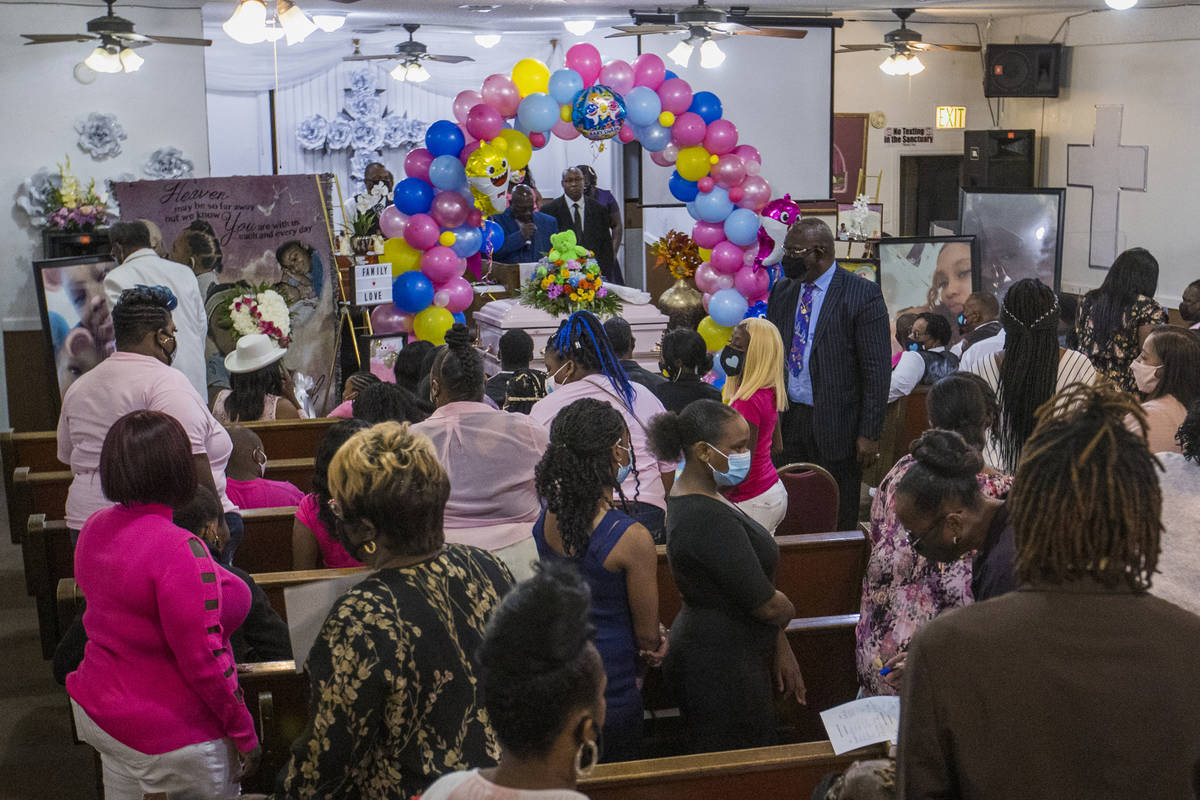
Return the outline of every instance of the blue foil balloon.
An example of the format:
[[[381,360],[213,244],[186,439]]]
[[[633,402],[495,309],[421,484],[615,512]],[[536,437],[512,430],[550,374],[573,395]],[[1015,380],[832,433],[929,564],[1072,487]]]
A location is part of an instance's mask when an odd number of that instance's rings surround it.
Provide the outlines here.
[[[517,118],[519,123],[531,131],[542,132],[550,130],[559,119],[559,105],[550,95],[543,93],[534,93],[524,98],[519,105]]]
[[[749,245],[756,241],[760,225],[760,221],[757,214],[749,209],[743,208],[735,208],[724,221],[724,231],[727,239],[734,244],[744,247]]]
[[[572,124],[587,140],[598,141],[608,139],[617,135],[625,121],[627,114],[626,105],[622,96],[609,87],[598,84],[581,90],[574,98],[572,110]]]
[[[710,192],[699,194],[694,202],[700,219],[709,222],[723,222],[733,211],[734,205],[729,198],[728,190],[721,187],[714,187]]]
[[[455,241],[451,248],[458,257],[465,258],[478,253],[483,243],[482,229],[468,225],[464,225],[451,230],[455,235]]]
[[[733,327],[743,320],[748,309],[748,300],[739,292],[733,288],[721,290],[713,294],[709,301],[708,314],[718,324],[724,327]]]
[[[458,158],[465,144],[465,138],[463,133],[455,123],[448,120],[439,120],[428,127],[425,136],[425,147],[435,158],[444,154]]]
[[[671,141],[671,131],[655,122],[635,130],[639,142],[643,148],[650,152],[659,152],[666,148]]]
[[[418,313],[431,305],[434,298],[434,287],[428,277],[418,270],[412,270],[401,274],[393,281],[393,302],[396,307],[408,313]]]
[[[767,303],[760,300],[749,307],[744,315],[744,319],[757,318],[762,318],[766,317],[767,311]]]
[[[682,202],[687,203],[696,199],[699,192],[698,186],[696,182],[687,180],[681,177],[676,170],[670,177],[668,187],[673,197]]]
[[[551,74],[548,86],[550,95],[559,106],[573,102],[577,93],[583,89],[582,77],[574,69],[565,68],[557,70]]]
[[[412,177],[402,180],[396,184],[393,196],[393,203],[398,210],[407,215],[426,213],[430,210],[435,193],[433,187],[427,182],[419,178]]]
[[[442,190],[456,190],[466,188],[467,182],[464,166],[458,157],[449,155],[436,156],[429,166],[429,182],[436,188]]]
[[[661,112],[661,101],[656,92],[648,87],[644,86],[637,86],[624,96],[625,98],[628,120],[636,128],[646,126],[656,122]]]
[[[707,124],[721,118],[723,111],[720,100],[714,93],[707,91],[700,91],[693,95],[692,102],[688,110],[699,115]]]

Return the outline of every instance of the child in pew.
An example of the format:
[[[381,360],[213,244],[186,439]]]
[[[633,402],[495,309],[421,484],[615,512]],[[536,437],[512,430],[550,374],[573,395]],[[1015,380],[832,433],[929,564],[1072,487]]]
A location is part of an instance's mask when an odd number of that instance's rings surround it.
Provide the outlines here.
[[[229,426],[227,429],[233,443],[233,449],[226,470],[226,493],[241,510],[298,506],[305,494],[290,482],[271,480],[264,478],[267,457],[261,439],[253,430],[239,426]]]
[[[371,426],[361,419],[349,419],[335,424],[325,433],[314,459],[313,492],[303,497],[297,505],[292,540],[293,570],[304,570],[327,568],[360,567],[362,563],[353,558],[330,533],[336,529],[336,519],[329,507],[328,468],[339,448],[354,434]]]
[[[353,417],[353,401],[359,393],[370,386],[381,382],[380,378],[371,372],[365,370],[352,373],[345,381],[342,397],[342,403],[329,412],[328,417],[349,418]]]
[[[271,607],[266,595],[249,574],[235,567],[224,567],[246,583],[251,593],[251,607],[241,626],[231,634],[230,639],[236,663],[244,663],[289,660],[293,657],[287,625]],[[222,513],[220,502],[210,488],[199,486],[192,501],[174,511],[172,522],[203,540],[213,554],[220,552],[228,533],[222,535],[219,523]],[[79,613],[56,648],[52,664],[54,678],[61,685],[65,685],[67,675],[75,670],[83,660],[87,634],[82,622],[84,608],[82,603]]]

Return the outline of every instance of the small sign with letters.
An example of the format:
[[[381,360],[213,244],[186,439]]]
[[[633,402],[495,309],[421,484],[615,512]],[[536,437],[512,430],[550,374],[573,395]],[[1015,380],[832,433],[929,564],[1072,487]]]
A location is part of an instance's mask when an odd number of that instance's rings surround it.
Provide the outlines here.
[[[363,264],[355,265],[355,306],[374,306],[392,302],[392,270],[390,262],[389,263]]]
[[[934,127],[886,127],[884,131],[884,144],[897,144],[908,146],[923,144],[932,144],[934,140]]]

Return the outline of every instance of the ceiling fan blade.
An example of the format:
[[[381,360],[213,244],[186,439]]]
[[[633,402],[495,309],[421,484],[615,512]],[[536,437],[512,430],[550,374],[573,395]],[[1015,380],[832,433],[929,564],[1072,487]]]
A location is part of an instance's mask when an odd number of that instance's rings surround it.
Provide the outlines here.
[[[835,50],[835,53],[860,52],[887,50],[893,49],[890,45],[882,44],[874,44],[868,45],[864,44],[862,45],[846,45]]]
[[[720,31],[729,34],[734,34],[743,33],[754,29],[750,27],[737,22],[725,22],[723,23],[712,23],[705,26],[709,31]]]
[[[157,43],[173,45],[198,46],[210,46],[214,43],[209,39],[167,36],[153,35],[146,35],[146,38]]]
[[[400,54],[384,54],[382,55],[354,55],[343,57],[342,61],[360,61],[383,60],[399,60],[407,57]]]
[[[765,28],[748,28],[744,30],[731,31],[735,35],[744,35],[763,36],[781,38],[804,39],[807,35],[807,31],[803,29]]]
[[[672,24],[668,25],[647,25],[613,26],[622,33],[610,34],[605,38],[614,38],[622,36],[662,34],[678,33],[686,30],[686,26]]]
[[[982,49],[979,45],[938,44],[927,44],[922,49],[939,49],[960,52],[978,52]]]
[[[474,61],[472,57],[457,55],[424,54],[421,59],[444,63],[458,63],[470,61]]]
[[[92,41],[100,37],[84,34],[21,34],[22,37],[29,40],[23,44],[29,45],[34,44],[75,42],[83,42]]]

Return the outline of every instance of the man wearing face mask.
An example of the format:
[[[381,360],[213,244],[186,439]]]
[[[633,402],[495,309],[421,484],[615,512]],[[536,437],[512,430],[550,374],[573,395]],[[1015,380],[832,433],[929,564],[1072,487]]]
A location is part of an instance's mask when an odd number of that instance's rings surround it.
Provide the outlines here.
[[[829,470],[839,484],[839,528],[850,529],[857,527],[862,470],[876,462],[890,380],[889,323],[880,287],[838,268],[834,260],[832,231],[823,221],[807,218],[793,225],[786,234],[782,264],[784,279],[776,283],[769,298],[767,317],[780,331],[786,353],[785,370],[790,407],[780,418],[784,455],[777,463],[814,462]]]
[[[959,319],[959,329],[964,337],[951,348],[951,352],[959,356],[962,363],[960,370],[969,371],[976,362],[990,357],[1003,350],[1006,340],[1006,335],[999,320],[1000,305],[995,296],[987,292],[978,292],[969,295],[964,304],[964,309]]]
[[[240,426],[231,426],[227,428],[233,444],[233,449],[226,471],[228,496],[240,509],[273,508],[298,506],[305,494],[290,482],[271,480],[264,478],[267,458],[261,439],[253,430]]]
[[[103,285],[110,313],[124,290],[140,285],[165,286],[178,300],[172,316],[177,329],[176,338],[178,346],[172,365],[183,373],[202,398],[208,398],[205,356],[205,341],[208,334],[207,318],[196,275],[186,266],[158,256],[151,246],[150,231],[141,221],[115,223],[110,229],[111,254],[119,266],[107,273]]]
[[[1180,315],[1191,330],[1200,330],[1200,279],[1189,284],[1184,290],[1178,310]]]

